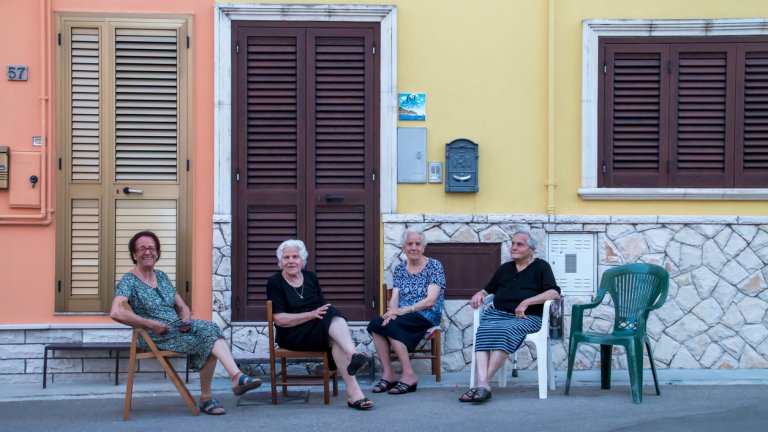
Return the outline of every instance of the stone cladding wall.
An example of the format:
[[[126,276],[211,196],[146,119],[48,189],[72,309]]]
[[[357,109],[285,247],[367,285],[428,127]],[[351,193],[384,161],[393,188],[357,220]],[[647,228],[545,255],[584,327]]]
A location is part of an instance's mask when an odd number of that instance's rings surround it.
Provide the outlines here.
[[[502,262],[508,261],[510,235],[520,229],[529,230],[539,242],[538,256],[546,260],[547,234],[555,232],[592,233],[596,236],[598,255],[598,278],[606,268],[627,263],[646,262],[662,265],[671,273],[670,295],[663,307],[651,314],[648,325],[657,367],[680,369],[755,369],[768,367],[768,217],[706,216],[677,216],[483,215],[385,214],[382,218],[384,230],[383,260],[384,281],[391,282],[391,270],[403,257],[399,245],[401,234],[409,226],[425,231],[429,243],[472,242],[502,243]],[[0,382],[32,382],[41,380],[43,345],[50,342],[126,341],[130,331],[120,326],[88,328],[41,326],[5,326],[0,329]],[[231,323],[231,223],[225,221],[213,223],[212,286],[213,320],[220,326],[238,358],[267,358],[267,337],[264,323]],[[466,301],[448,300],[443,317],[442,368],[447,371],[468,370],[472,349],[472,311]],[[50,380],[61,382],[97,377],[113,380],[114,352],[62,352],[49,361]],[[610,331],[613,321],[613,306],[606,300],[586,317],[585,327],[597,331]],[[581,344],[575,365],[579,370],[599,367],[599,351],[591,345]],[[362,323],[352,322],[353,337],[362,351],[374,353],[373,344]],[[558,370],[567,368],[567,339],[552,341],[554,359]],[[536,369],[535,348],[525,345],[518,351],[518,366],[522,369]],[[591,300],[590,296],[566,296],[565,338],[570,326],[570,306]],[[626,360],[620,347],[615,349],[614,367],[626,368]],[[427,361],[417,361],[414,368],[422,372],[429,370]],[[254,373],[266,373],[264,365],[254,365]],[[152,362],[147,363],[143,370],[154,373]]]

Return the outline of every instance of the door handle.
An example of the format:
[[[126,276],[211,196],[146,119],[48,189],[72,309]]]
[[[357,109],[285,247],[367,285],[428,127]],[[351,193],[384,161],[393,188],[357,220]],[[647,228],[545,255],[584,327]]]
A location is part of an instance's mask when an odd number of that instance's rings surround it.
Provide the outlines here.
[[[325,194],[324,198],[326,202],[340,202],[344,200],[344,196],[343,195],[339,195]]]
[[[126,194],[130,194],[132,193],[139,194],[143,194],[143,191],[140,189],[136,189],[130,188],[126,186],[126,187],[123,188],[123,192]]]

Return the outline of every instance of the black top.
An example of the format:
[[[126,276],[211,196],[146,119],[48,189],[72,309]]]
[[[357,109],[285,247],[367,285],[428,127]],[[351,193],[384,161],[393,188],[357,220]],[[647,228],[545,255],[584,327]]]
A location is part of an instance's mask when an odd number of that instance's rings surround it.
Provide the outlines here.
[[[315,274],[306,270],[302,270],[304,282],[302,287],[295,288],[287,282],[279,271],[273,274],[267,281],[267,298],[273,302],[273,313],[299,313],[308,312],[316,309],[326,303],[320,288],[319,282]]]
[[[537,258],[519,273],[513,260],[501,265],[484,289],[487,293],[495,295],[493,303],[496,308],[513,314],[515,309],[522,301],[552,289],[560,293],[561,289],[557,285],[554,275],[550,266],[546,261]],[[530,305],[524,313],[532,315],[542,316],[544,304]]]

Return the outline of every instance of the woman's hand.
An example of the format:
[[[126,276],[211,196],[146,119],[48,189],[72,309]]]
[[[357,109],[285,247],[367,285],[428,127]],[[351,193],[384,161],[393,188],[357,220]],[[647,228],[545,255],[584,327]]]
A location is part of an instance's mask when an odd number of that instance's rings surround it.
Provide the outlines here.
[[[166,334],[169,330],[169,327],[164,323],[156,321],[151,321],[151,324],[148,325],[149,330],[158,335],[162,335]]]
[[[525,314],[525,310],[527,309],[528,305],[528,303],[524,300],[517,306],[515,310],[515,314],[517,318],[524,319],[528,317]]]
[[[390,321],[396,319],[398,315],[403,315],[409,311],[409,308],[391,308],[382,316],[383,320],[382,326],[386,326]]]
[[[323,319],[324,315],[326,314],[328,309],[331,305],[332,304],[326,304],[322,306],[313,311],[313,318],[316,319]]]
[[[487,294],[482,290],[473,295],[473,296],[470,301],[470,305],[471,305],[473,309],[477,309],[480,305],[485,303],[485,298]]]

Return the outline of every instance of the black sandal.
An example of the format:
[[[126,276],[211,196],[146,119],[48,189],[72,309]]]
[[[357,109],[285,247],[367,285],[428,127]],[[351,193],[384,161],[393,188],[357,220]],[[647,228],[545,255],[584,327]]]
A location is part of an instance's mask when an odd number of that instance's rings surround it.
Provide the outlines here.
[[[395,387],[396,383],[393,383],[388,381],[384,379],[380,379],[380,381],[373,387],[372,392],[375,393],[380,393],[388,391],[394,387]]]
[[[363,398],[353,402],[348,402],[348,407],[353,408],[359,410],[366,410],[370,409],[374,407],[373,402],[367,398]]]
[[[408,384],[401,381],[398,381],[393,388],[389,390],[389,394],[397,395],[402,394],[413,392],[417,391],[417,383],[412,384]]]
[[[356,353],[351,356],[351,360],[347,368],[347,372],[349,376],[355,376],[360,369],[364,365],[368,362],[368,357],[361,353]]]
[[[459,397],[459,401],[462,402],[473,402],[474,397],[477,391],[477,388],[469,388],[471,389],[467,390],[464,394]]]
[[[486,401],[490,400],[492,395],[490,390],[483,387],[478,387],[480,388],[477,388],[471,402],[480,403],[486,402]]]

